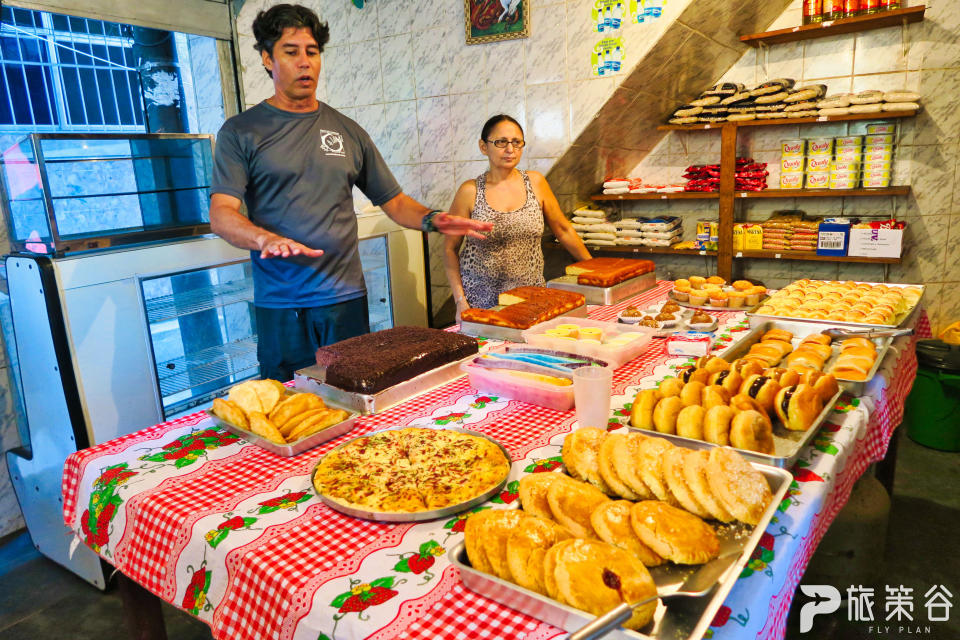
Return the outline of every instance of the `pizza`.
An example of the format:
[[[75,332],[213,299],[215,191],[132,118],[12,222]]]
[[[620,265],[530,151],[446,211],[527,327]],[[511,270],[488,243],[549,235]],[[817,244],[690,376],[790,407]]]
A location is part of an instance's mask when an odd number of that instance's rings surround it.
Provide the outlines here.
[[[407,428],[378,432],[352,440],[329,452],[318,465],[314,475],[314,486],[319,494],[346,506],[382,513],[426,511],[464,503],[499,485],[509,473],[510,461],[496,444],[484,438],[455,431],[418,428]]]

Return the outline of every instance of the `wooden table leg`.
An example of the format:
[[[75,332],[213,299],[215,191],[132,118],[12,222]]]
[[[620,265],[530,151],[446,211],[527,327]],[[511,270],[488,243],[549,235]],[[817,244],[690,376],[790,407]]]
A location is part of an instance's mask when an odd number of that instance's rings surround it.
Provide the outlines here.
[[[125,619],[129,630],[129,637],[133,640],[167,640],[167,636],[161,606],[161,599],[150,592],[123,574],[118,572],[117,576],[118,584],[118,590],[122,599]]]

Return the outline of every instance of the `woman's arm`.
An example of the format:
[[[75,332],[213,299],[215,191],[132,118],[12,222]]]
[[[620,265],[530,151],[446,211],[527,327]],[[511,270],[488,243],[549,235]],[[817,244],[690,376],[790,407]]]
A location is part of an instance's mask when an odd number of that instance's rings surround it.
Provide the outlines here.
[[[460,322],[460,313],[469,307],[462,284],[459,262],[459,251],[463,241],[463,236],[455,235],[446,235],[443,259],[445,272],[452,291],[456,307],[456,321]],[[449,215],[469,219],[472,213],[472,206],[476,197],[476,184],[474,180],[468,180],[460,186],[449,209]]]
[[[531,179],[534,190],[540,200],[546,222],[563,247],[577,260],[586,260],[591,258],[590,254],[582,240],[562,211],[558,202],[544,176],[537,172],[531,171],[527,173]]]

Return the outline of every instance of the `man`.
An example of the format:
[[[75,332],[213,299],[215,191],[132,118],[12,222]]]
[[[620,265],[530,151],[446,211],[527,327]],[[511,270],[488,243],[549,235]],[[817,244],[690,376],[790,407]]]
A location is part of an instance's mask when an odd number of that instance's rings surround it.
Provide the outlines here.
[[[408,228],[479,237],[493,225],[433,211],[404,194],[367,133],[355,122],[315,98],[322,52],[330,31],[311,10],[298,5],[280,4],[259,13],[252,26],[264,67],[274,82],[274,96],[229,120],[221,128],[217,140],[210,212],[211,229],[232,245],[251,250],[261,376],[282,380],[292,379],[294,370],[313,364],[316,347],[369,332],[366,293],[358,250],[358,235],[351,188],[356,185],[395,222]],[[239,211],[245,201],[250,219]]]

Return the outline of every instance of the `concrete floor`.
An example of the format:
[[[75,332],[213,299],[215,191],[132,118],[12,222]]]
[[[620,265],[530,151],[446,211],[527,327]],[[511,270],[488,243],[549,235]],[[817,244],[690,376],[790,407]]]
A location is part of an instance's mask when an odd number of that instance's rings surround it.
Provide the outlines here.
[[[882,558],[869,558],[869,563],[881,578],[875,584],[875,615],[879,623],[847,622],[846,607],[834,614],[816,616],[812,632],[800,634],[798,609],[807,599],[799,595],[788,622],[788,640],[837,640],[896,639],[955,640],[960,638],[960,558],[955,549],[960,533],[960,453],[935,452],[902,437],[897,460],[895,485],[885,545],[871,531],[877,549],[882,549]],[[0,640],[41,640],[64,637],[73,640],[126,638],[120,598],[115,587],[104,594],[38,554],[25,533],[19,533],[0,542]],[[915,624],[930,627],[930,633],[899,631],[896,622],[883,622],[884,585],[913,587],[915,595]],[[168,637],[177,640],[209,640],[211,636],[208,626],[164,603]],[[922,594],[934,584],[947,585],[959,610],[952,612],[949,622],[927,623]],[[820,547],[827,554],[834,553],[858,533],[855,525],[838,522]],[[841,592],[864,564],[852,554],[840,554],[835,558],[817,558],[818,565],[835,569],[847,561],[853,572],[849,577],[832,576]],[[871,499],[852,506],[875,513]],[[871,624],[891,625],[889,632],[881,635]],[[802,583],[822,583],[824,578],[807,575]]]

